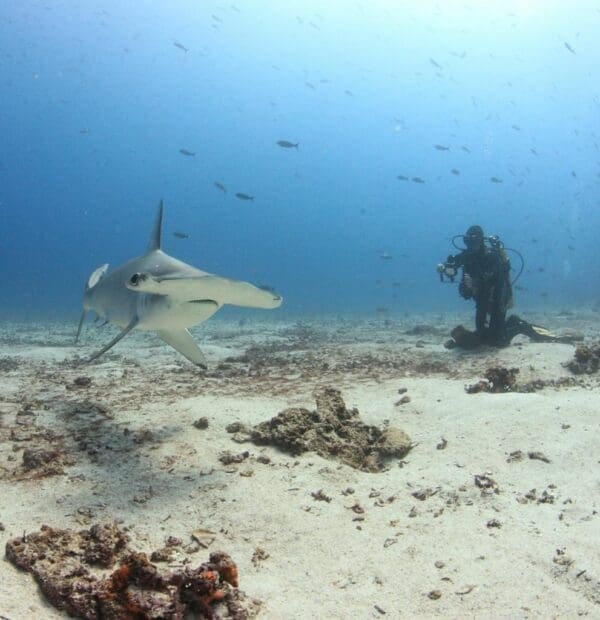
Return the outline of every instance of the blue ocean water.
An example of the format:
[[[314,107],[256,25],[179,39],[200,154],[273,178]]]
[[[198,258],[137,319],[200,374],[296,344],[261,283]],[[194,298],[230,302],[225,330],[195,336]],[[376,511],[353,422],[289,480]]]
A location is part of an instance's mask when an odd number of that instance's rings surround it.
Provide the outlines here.
[[[440,284],[434,266],[454,250],[449,240],[476,222],[524,255],[525,268],[516,293],[517,307],[549,308],[599,303],[600,267],[597,238],[600,230],[600,1],[373,1],[138,1],[1,0],[0,7],[0,239],[1,317],[74,319],[79,315],[83,285],[91,271],[106,261],[115,266],[145,249],[159,199],[165,199],[164,250],[206,271],[275,287],[285,298],[281,316],[327,313],[415,312],[466,307],[454,288]],[[279,139],[299,144],[298,149],[278,146]],[[250,202],[235,197],[238,191],[254,197]]]

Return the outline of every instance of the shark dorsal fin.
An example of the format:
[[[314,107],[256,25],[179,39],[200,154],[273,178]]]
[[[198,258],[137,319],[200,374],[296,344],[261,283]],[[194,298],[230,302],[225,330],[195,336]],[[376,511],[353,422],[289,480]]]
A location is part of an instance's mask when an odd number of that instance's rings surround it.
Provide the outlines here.
[[[150,239],[148,246],[147,253],[150,253],[157,250],[160,250],[161,244],[161,231],[162,227],[163,205],[163,200],[161,199],[158,210],[153,230]]]

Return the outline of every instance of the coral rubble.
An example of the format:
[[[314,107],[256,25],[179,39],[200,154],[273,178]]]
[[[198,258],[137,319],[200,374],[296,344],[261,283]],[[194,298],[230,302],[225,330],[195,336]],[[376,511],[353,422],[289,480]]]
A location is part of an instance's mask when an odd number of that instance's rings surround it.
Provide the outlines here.
[[[215,618],[214,605],[220,605],[226,617],[244,620],[255,611],[258,604],[255,600],[246,601],[244,594],[237,590],[238,582],[237,567],[226,553],[212,552],[208,561],[195,568],[185,567],[175,571],[162,571],[149,561],[146,554],[137,552],[130,547],[128,535],[116,524],[95,524],[88,530],[75,531],[55,529],[44,525],[39,532],[10,540],[6,545],[6,558],[20,568],[32,573],[47,599],[56,607],[76,617],[94,620],[102,618],[127,619],[165,618],[181,620],[192,611],[198,618]]]
[[[566,364],[567,368],[574,374],[592,374],[598,371],[600,364],[600,342],[592,345],[581,345],[575,348],[574,359],[570,361]]]
[[[339,390],[329,387],[315,391],[316,410],[310,411],[304,408],[290,408],[286,409],[273,418],[247,429],[235,424],[234,432],[245,434],[249,440],[259,445],[271,444],[296,455],[312,450],[324,458],[333,458],[362,471],[377,472],[385,469],[387,459],[404,457],[412,447],[411,439],[404,431],[393,427],[383,429],[361,422],[357,409],[347,409]]]

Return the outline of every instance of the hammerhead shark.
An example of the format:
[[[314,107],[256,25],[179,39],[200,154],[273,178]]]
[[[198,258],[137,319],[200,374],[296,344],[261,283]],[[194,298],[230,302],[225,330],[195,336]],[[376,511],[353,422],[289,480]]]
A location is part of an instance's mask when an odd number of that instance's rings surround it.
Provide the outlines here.
[[[102,265],[91,274],[85,286],[83,301],[83,309],[75,340],[78,341],[87,312],[93,311],[102,318],[121,327],[122,331],[106,345],[86,361],[92,361],[109,350],[133,329],[155,331],[160,338],[193,363],[203,368],[207,368],[205,357],[187,329],[208,319],[225,303],[245,307],[272,309],[281,306],[282,297],[269,290],[264,290],[249,283],[223,278],[200,270],[164,253],[161,249],[161,235],[163,212],[163,203],[161,199],[149,244],[145,254],[124,263],[107,275],[108,263]]]

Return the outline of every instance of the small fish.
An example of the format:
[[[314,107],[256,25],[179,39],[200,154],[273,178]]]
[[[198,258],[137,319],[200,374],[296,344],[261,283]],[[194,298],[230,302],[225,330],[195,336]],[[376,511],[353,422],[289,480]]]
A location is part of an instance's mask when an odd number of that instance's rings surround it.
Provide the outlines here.
[[[538,272],[543,273],[545,272],[545,268],[543,267],[538,267]]]
[[[299,147],[299,143],[293,143],[287,140],[278,140],[277,143],[280,147],[285,148],[294,148],[298,149]]]
[[[213,184],[215,187],[224,193],[227,193],[227,189],[226,188],[221,182],[215,181]]]
[[[434,66],[439,69],[443,69],[443,67],[437,62],[432,58],[429,58],[430,63]]]
[[[182,155],[190,157],[194,157],[195,156],[195,152],[193,152],[187,149],[183,148],[182,148],[178,150]]]
[[[568,42],[564,42],[564,46],[565,46],[567,50],[573,54],[576,54],[575,50],[572,47]]]
[[[79,133],[83,135],[89,133],[89,129],[85,128],[81,128],[79,131]]]
[[[386,307],[377,307],[376,310],[376,312],[381,313],[386,313],[390,310]]]
[[[344,92],[347,96],[354,97],[354,93],[352,91],[348,90],[344,90]]]
[[[189,235],[185,233],[177,231],[176,231],[172,233],[174,237],[178,238],[179,239],[188,239],[189,237]]]
[[[439,151],[449,151],[450,149],[450,147],[438,144],[434,145],[434,148]]]
[[[451,173],[457,176],[461,175],[460,174],[460,171],[458,169],[454,168],[452,170],[451,168]]]
[[[575,178],[577,178],[577,175],[575,171],[571,171],[571,175]]]
[[[379,253],[379,257],[384,260],[392,260],[393,258],[394,257],[387,252],[383,251],[382,251],[380,252]]]
[[[402,181],[408,181],[410,180],[409,177],[405,176],[406,175],[399,174],[398,176],[397,174],[397,179],[401,180]]]
[[[463,150],[465,152],[470,154],[471,152],[471,150],[467,147],[463,145],[462,147],[461,145],[461,150]]]
[[[531,148],[529,149],[531,153],[537,157],[538,156],[539,156],[538,152],[535,149]]]
[[[187,48],[182,44],[178,42],[174,42],[173,45],[178,48],[182,50],[187,53],[190,50]]]
[[[412,177],[412,181],[416,183],[423,184],[425,183],[425,180],[423,178],[416,176],[417,177]]]
[[[574,251],[575,249],[575,247],[571,245],[569,245],[567,246],[570,251]]]
[[[313,84],[309,82],[305,82],[305,86],[311,89],[312,90],[316,90],[314,85]]]
[[[499,184],[503,182],[500,178],[494,176],[490,178],[490,180],[491,182]]]
[[[253,201],[254,199],[254,197],[247,194],[241,192],[237,192],[235,195],[238,199],[246,201]]]
[[[512,125],[512,129],[513,129],[517,131],[521,131],[521,129],[518,125],[514,124]]]
[[[215,22],[222,23],[222,19],[220,18],[216,15],[215,14],[211,14],[211,17]]]

